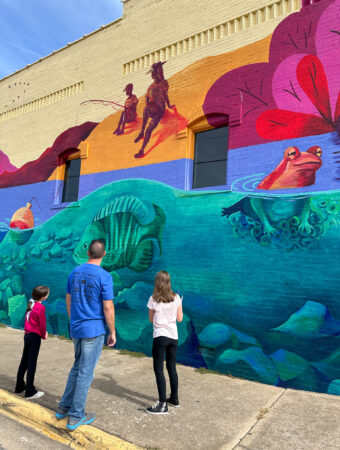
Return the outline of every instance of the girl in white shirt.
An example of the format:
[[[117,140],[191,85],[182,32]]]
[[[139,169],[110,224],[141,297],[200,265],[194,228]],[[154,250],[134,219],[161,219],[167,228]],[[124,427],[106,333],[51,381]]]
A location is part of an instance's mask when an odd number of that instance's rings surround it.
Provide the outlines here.
[[[153,364],[159,396],[159,400],[153,406],[146,409],[147,413],[158,414],[166,414],[168,410],[167,404],[177,407],[179,407],[178,392],[178,378],[176,368],[176,353],[178,341],[177,322],[183,321],[182,299],[172,291],[170,279],[170,275],[165,271],[161,271],[156,274],[153,294],[150,298],[147,305],[149,309],[149,319],[153,324]],[[163,371],[163,363],[166,355],[166,365],[170,380],[171,393],[168,399],[166,397],[166,383]]]

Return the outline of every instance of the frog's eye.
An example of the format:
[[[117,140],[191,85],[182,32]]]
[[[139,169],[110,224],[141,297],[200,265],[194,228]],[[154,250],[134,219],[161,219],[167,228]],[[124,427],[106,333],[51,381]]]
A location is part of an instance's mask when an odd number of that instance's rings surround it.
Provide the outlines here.
[[[284,158],[292,161],[294,159],[298,158],[300,154],[300,150],[296,147],[288,147],[285,152],[284,154]]]
[[[294,147],[288,147],[285,152],[284,155],[285,159],[293,160],[297,159],[297,158],[300,154],[300,152],[298,148]]]
[[[83,246],[84,249],[87,249],[88,248],[88,244],[86,243],[84,243]]]
[[[310,147],[307,151],[307,152],[317,156],[317,157],[321,158],[322,154],[322,149],[320,147],[316,146],[314,146]]]

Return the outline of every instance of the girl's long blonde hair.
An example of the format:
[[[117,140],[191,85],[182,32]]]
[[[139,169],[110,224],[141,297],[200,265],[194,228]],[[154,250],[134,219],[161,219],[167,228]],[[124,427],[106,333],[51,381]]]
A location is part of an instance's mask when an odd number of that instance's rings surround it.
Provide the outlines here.
[[[172,290],[171,284],[170,277],[169,273],[165,271],[160,271],[155,275],[154,289],[152,297],[158,303],[162,302],[163,303],[169,303],[174,301],[176,294]]]

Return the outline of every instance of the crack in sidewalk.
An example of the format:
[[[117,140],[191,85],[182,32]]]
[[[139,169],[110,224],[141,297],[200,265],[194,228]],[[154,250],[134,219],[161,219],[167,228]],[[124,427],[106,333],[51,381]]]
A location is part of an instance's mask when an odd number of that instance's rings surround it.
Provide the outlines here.
[[[238,446],[240,446],[242,442],[262,419],[264,415],[263,413],[261,418],[261,414],[259,414],[256,419],[256,420],[253,424],[244,435],[240,439],[231,449],[231,450],[235,450]],[[284,389],[284,391],[280,393],[274,401],[269,405],[268,412],[272,409],[275,405],[287,391],[287,389]],[[266,411],[265,415],[267,413]]]

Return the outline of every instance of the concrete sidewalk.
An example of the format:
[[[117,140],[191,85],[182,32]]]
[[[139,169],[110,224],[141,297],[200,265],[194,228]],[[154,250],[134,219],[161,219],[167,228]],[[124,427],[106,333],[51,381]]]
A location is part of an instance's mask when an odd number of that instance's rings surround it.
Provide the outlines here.
[[[104,350],[98,364],[95,377],[87,400],[87,411],[96,413],[97,419],[92,425],[141,447],[163,449],[278,449],[282,450],[303,449],[331,449],[340,448],[340,397],[280,388],[209,373],[201,374],[191,367],[178,366],[181,408],[169,408],[169,414],[164,416],[153,416],[145,413],[145,406],[152,404],[156,398],[156,386],[152,368],[152,359],[146,357],[138,358],[123,354],[115,350]],[[67,376],[73,360],[73,347],[71,342],[51,337],[42,343],[36,377],[36,386],[47,394],[37,402],[55,411],[64,388]],[[0,359],[0,388],[13,392],[17,370],[23,346],[23,331],[0,327],[1,348]]]

